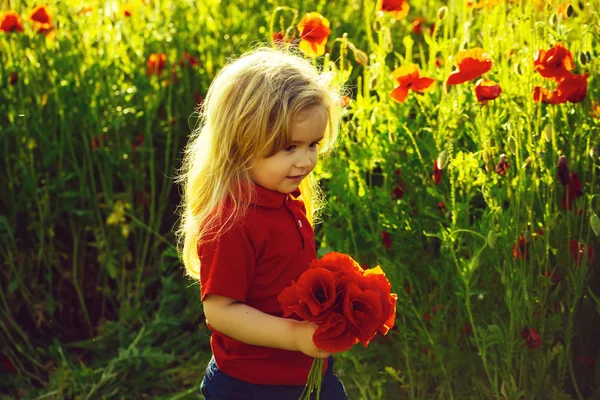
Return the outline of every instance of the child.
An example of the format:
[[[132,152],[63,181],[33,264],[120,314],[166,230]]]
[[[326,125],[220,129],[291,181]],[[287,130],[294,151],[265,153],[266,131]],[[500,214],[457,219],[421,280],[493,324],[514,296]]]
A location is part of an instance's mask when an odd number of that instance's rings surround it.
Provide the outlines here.
[[[347,399],[343,385],[332,372],[333,359],[330,354],[317,348],[312,339],[317,324],[284,317],[277,296],[306,270],[316,255],[313,232],[310,221],[316,208],[317,188],[309,176],[317,162],[318,156],[331,150],[337,134],[339,95],[332,87],[331,76],[319,73],[309,62],[297,56],[274,49],[262,49],[246,54],[221,70],[209,88],[201,114],[201,126],[194,131],[186,148],[180,181],[184,184],[182,221],[179,234],[183,241],[183,258],[188,275],[200,280],[201,296],[207,321],[212,330],[211,343],[213,354],[200,387],[206,400],[252,399],[267,400],[295,400],[300,398],[314,358],[325,358],[323,384],[320,397],[325,400]]]

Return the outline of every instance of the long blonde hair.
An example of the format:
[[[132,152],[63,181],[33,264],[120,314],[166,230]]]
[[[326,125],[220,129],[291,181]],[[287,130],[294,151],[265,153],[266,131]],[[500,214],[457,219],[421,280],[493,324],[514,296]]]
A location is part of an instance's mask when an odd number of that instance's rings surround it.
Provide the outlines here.
[[[338,132],[340,104],[340,92],[333,84],[332,73],[321,73],[308,61],[288,51],[266,48],[250,51],[221,69],[209,87],[204,103],[199,112],[199,123],[190,136],[184,152],[182,166],[176,181],[182,185],[181,219],[176,234],[187,275],[199,280],[200,266],[197,251],[198,245],[209,236],[220,234],[245,214],[253,193],[245,190],[251,182],[249,172],[256,161],[273,155],[291,143],[291,122],[299,112],[318,106],[326,107],[328,117],[328,123],[325,136],[321,143],[320,152],[323,156],[332,149]],[[310,177],[303,181],[301,187],[302,197],[307,209],[307,215],[312,223],[322,205],[322,196],[315,179]],[[231,199],[226,216],[219,212],[226,199]]]

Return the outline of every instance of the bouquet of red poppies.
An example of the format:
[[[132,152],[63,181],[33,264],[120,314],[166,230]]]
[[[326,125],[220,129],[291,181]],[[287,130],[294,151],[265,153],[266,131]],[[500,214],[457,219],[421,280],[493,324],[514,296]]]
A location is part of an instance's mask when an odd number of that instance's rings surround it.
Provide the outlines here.
[[[391,292],[391,285],[380,267],[364,270],[349,255],[331,252],[311,263],[309,268],[289,287],[283,290],[278,298],[286,317],[294,313],[305,320],[314,322],[319,325],[313,336],[314,344],[322,350],[333,353],[347,350],[359,342],[366,347],[378,332],[385,335],[394,326],[397,295]],[[323,359],[315,359],[309,375],[304,398],[309,398],[312,391],[316,389],[318,400],[322,375]]]

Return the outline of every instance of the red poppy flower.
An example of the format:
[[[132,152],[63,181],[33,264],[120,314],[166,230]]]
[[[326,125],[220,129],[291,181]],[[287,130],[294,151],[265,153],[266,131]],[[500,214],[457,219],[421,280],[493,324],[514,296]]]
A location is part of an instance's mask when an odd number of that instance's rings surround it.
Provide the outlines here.
[[[527,260],[529,259],[528,248],[528,242],[522,234],[518,239],[517,243],[513,244],[512,251],[514,259],[521,260]]]
[[[376,291],[370,290],[362,290],[358,285],[351,283],[347,288],[342,305],[343,314],[347,321],[352,324],[357,338],[366,346],[375,335],[380,326],[383,316],[383,305]]]
[[[90,150],[93,151],[97,149],[108,139],[108,135],[103,133],[100,137],[100,135],[93,136],[91,141],[90,144]]]
[[[165,53],[152,53],[149,57],[147,63],[148,68],[146,72],[147,75],[155,74],[156,75],[160,75],[165,68],[166,64],[166,59],[167,57]]]
[[[432,177],[435,183],[438,185],[442,183],[442,170],[439,168],[437,160],[438,159],[434,160]]]
[[[487,102],[495,99],[501,94],[502,90],[499,84],[491,80],[479,79],[475,86],[475,93],[478,100],[480,102],[483,104],[487,104]]]
[[[544,77],[548,78],[552,78],[558,81],[570,74],[570,71],[574,69],[574,65],[571,52],[562,45],[563,44],[558,43],[548,51],[540,50],[536,53],[536,58],[534,62],[534,69]]]
[[[408,91],[411,90],[422,93],[431,88],[435,80],[430,78],[422,77],[420,75],[419,69],[414,65],[407,66],[404,66],[397,68],[392,72],[392,77],[400,84],[394,88],[390,94],[393,100],[400,102],[404,102],[408,94]]]
[[[355,333],[354,326],[342,315],[338,313],[334,313],[326,323],[320,324],[313,335],[313,340],[315,344],[319,349],[330,352],[339,352],[348,350],[355,345],[360,342]]]
[[[596,102],[593,102],[592,105],[592,110],[590,114],[592,118],[599,120],[600,120],[600,104]]]
[[[17,12],[9,10],[4,13],[0,15],[0,29],[6,33],[11,32],[19,31],[17,32],[23,32],[22,20],[20,16]]]
[[[576,240],[569,240],[569,250],[577,266],[580,266],[585,259],[585,263],[588,264],[592,263],[595,259],[595,251],[591,246],[583,244]]]
[[[587,79],[590,73],[586,72],[584,75],[570,74],[561,81],[556,89],[557,95],[563,102],[567,101],[573,103],[579,103],[585,99],[587,92]]]
[[[299,44],[299,49],[308,57],[317,57],[323,55],[325,52],[325,48],[330,32],[330,22],[323,16],[316,12],[310,12],[304,16],[298,25],[298,29],[300,33],[301,40]]]
[[[18,81],[18,74],[15,72],[11,72],[9,76],[9,84],[12,86],[16,85],[16,84]]]
[[[404,194],[403,185],[399,184],[401,185],[396,185],[393,189],[391,193],[391,196],[393,200],[398,200],[403,198]]]
[[[429,356],[430,359],[433,363],[436,360],[434,352],[432,348],[428,346],[427,346],[423,348],[422,351],[425,355]]]
[[[578,356],[577,355],[576,360],[588,366],[589,367],[594,368],[596,364],[596,358],[588,355],[581,355],[583,356]]]
[[[412,33],[420,35],[422,32],[423,25],[426,21],[426,18],[421,17],[417,17],[412,21],[411,25],[411,29]]]
[[[445,204],[444,202],[440,200],[438,203],[438,208],[441,213],[445,213],[447,209]]]
[[[199,66],[199,62],[198,59],[189,53],[188,52],[184,52],[181,60],[179,64],[182,68],[189,67],[195,67]]]
[[[336,299],[336,280],[333,272],[323,268],[310,268],[300,276],[297,282],[293,282],[292,285],[282,291],[278,298],[284,312],[284,318],[294,313],[304,319],[315,322],[322,322],[329,318],[331,313],[331,307]]]
[[[536,349],[540,347],[542,342],[542,338],[537,330],[533,328],[524,327],[521,332],[521,336],[525,339],[527,347],[531,349]]]
[[[565,186],[562,197],[561,202],[563,209],[567,210],[571,210],[576,199],[583,196],[582,186],[576,172],[573,172],[569,177],[569,183]]]
[[[507,162],[505,154],[501,154],[498,162],[496,166],[496,172],[501,175],[506,175],[509,165],[509,163]]]
[[[391,249],[392,245],[392,241],[391,236],[387,231],[382,231],[381,234],[382,240],[384,245],[388,250]]]
[[[395,19],[399,20],[404,18],[407,16],[410,9],[410,5],[404,0],[382,0],[380,10],[384,12],[390,12]]]
[[[545,271],[542,275],[546,278],[550,279],[551,280],[553,284],[557,284],[560,280],[560,278],[556,269],[551,270],[553,271]]]
[[[48,34],[53,28],[51,21],[51,16],[46,7],[42,5],[35,8],[32,12],[29,19],[34,22],[34,30],[41,34]]]
[[[132,151],[136,149],[144,144],[145,136],[143,133],[139,133],[134,139],[132,144],[131,147]]]
[[[375,267],[364,271],[363,279],[358,280],[357,284],[360,289],[366,291],[371,291],[375,292],[382,307],[382,312],[381,316],[377,315],[378,319],[377,324],[379,332],[384,335],[388,333],[390,329],[394,328],[395,319],[397,295],[391,292],[391,285],[380,266]],[[361,340],[365,346],[367,344],[362,340]],[[375,315],[372,316],[374,319]]]
[[[455,60],[458,70],[452,73],[446,82],[447,85],[454,85],[463,83],[472,80],[489,71],[492,66],[492,61],[488,54],[483,52],[485,51],[481,47],[468,50],[460,51],[456,56]]]

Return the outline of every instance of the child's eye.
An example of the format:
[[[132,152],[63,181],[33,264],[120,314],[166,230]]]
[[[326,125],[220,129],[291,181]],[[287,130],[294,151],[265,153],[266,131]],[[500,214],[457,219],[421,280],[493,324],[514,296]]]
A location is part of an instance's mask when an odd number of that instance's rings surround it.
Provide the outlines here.
[[[314,142],[308,147],[315,148],[321,143],[319,142]]]
[[[296,145],[292,145],[288,146],[286,149],[285,147],[285,151],[289,152],[293,151],[296,147]]]

